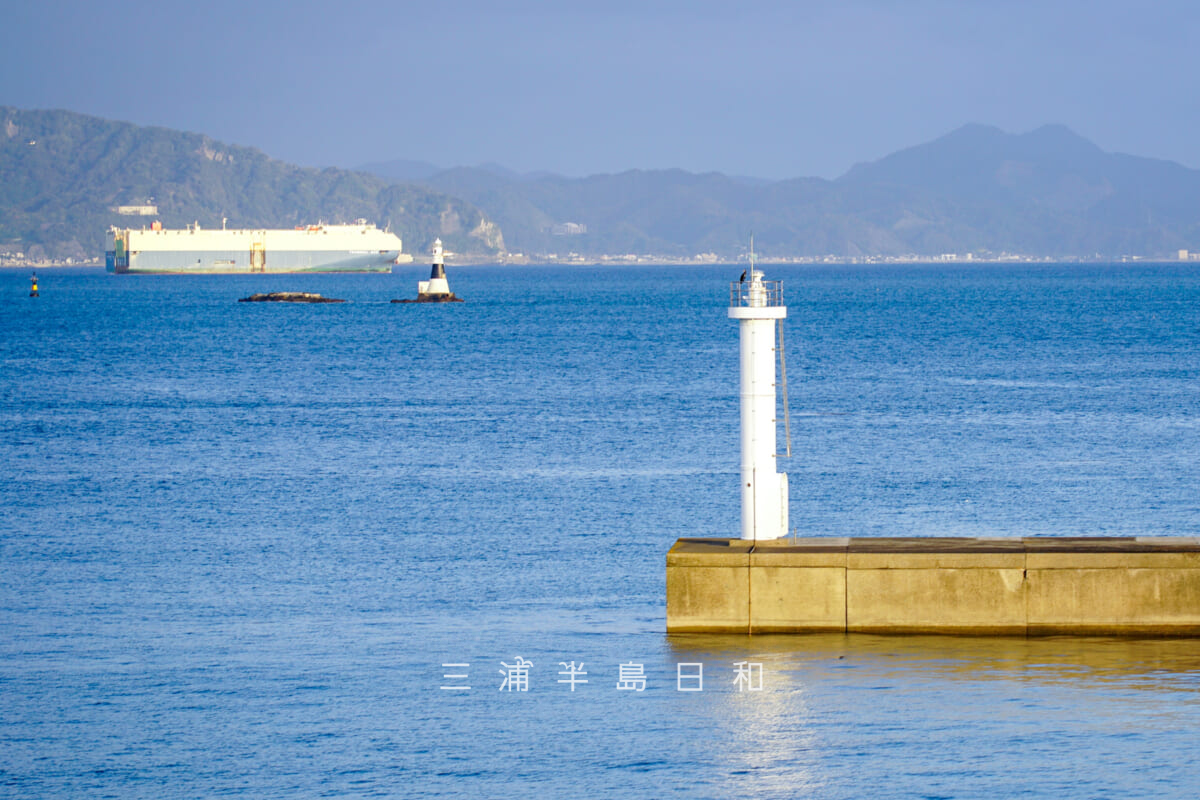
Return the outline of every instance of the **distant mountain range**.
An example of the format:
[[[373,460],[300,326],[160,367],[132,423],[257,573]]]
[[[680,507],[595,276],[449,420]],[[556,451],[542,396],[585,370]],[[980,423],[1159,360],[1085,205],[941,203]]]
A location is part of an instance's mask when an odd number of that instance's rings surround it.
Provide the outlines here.
[[[115,207],[152,202],[168,228],[198,221],[204,226],[273,227],[364,218],[398,231],[408,252],[421,256],[438,236],[458,255],[488,261],[519,253],[532,260],[629,254],[731,260],[744,254],[751,232],[763,256],[798,257],[938,256],[949,253],[997,256],[1005,253],[1066,258],[1173,257],[1179,249],[1200,250],[1200,172],[1172,162],[1108,153],[1059,125],[1018,135],[970,124],[936,140],[853,168],[835,180],[812,178],[771,181],[678,170],[640,170],[574,179],[545,173],[518,174],[497,165],[443,169],[424,162],[399,160],[365,165],[358,170],[312,169],[282,163],[254,149],[222,144],[202,135],[110,121],[64,111],[26,111],[0,106],[0,252],[26,251],[32,258],[93,258],[102,254],[109,225],[138,225],[144,220],[116,214]]]
[[[422,186],[398,183],[359,171],[301,168],[272,159],[257,150],[223,144],[201,135],[111,121],[65,111],[27,111],[0,106],[0,252],[25,252],[30,260],[102,258],[109,226],[140,226],[150,220],[116,214],[115,207],[151,203],[160,209],[156,218],[171,228],[199,221],[203,227],[220,227],[224,217],[235,227],[289,227],[321,221],[344,222],[363,217],[400,234],[406,253],[427,253],[434,239],[440,236],[452,250],[492,259],[505,248],[500,232],[474,205]]]
[[[948,253],[998,256],[1005,253],[1060,257],[1174,256],[1179,249],[1200,249],[1200,172],[1171,162],[1105,152],[1062,126],[1046,126],[1020,136],[982,125],[968,125],[934,141],[855,167],[836,180],[801,178],[775,182],[672,170],[627,172],[574,179],[550,175],[519,176],[487,167],[447,169],[410,178],[474,204],[501,226],[509,251],[566,254],[654,253],[681,258],[709,252],[726,259],[743,252],[752,232],[759,250],[767,256],[937,256]],[[388,174],[388,165],[372,165],[379,174]]]

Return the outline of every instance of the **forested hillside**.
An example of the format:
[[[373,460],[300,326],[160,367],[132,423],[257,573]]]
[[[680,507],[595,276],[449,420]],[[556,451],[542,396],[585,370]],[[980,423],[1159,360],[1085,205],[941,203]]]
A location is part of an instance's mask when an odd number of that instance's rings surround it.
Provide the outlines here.
[[[1132,255],[1173,257],[1179,249],[1200,250],[1200,172],[1172,162],[1108,153],[1062,126],[1047,126],[1019,136],[986,126],[968,125],[936,140],[854,168],[835,180],[806,178],[759,183],[715,173],[695,174],[679,170],[633,171],[580,178],[541,175],[518,176],[487,168],[456,168],[423,177],[424,184],[476,204],[503,228],[509,250],[584,254],[651,253],[683,257],[712,252],[725,259],[743,252],[751,231],[763,255],[793,257],[937,256],[944,253],[1096,258]]]
[[[36,256],[83,259],[102,256],[109,226],[143,225],[148,219],[117,215],[113,207],[151,202],[159,207],[158,219],[171,228],[198,221],[203,227],[221,227],[223,217],[236,227],[287,227],[320,221],[341,222],[364,218],[382,227],[389,225],[402,237],[406,253],[425,254],[434,238],[441,237],[450,250],[487,256],[504,249],[500,231],[475,206],[431,189],[346,170],[302,168],[275,160],[254,149],[222,144],[202,135],[115,122],[65,111],[27,111],[0,106],[0,250],[21,250]]]

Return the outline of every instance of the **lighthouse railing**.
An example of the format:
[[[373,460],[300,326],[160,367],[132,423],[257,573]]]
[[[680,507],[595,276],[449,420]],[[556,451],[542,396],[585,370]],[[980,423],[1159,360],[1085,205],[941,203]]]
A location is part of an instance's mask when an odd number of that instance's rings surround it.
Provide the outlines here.
[[[742,281],[732,282],[730,286],[730,307],[775,307],[784,305],[782,280],[773,280],[771,281]]]

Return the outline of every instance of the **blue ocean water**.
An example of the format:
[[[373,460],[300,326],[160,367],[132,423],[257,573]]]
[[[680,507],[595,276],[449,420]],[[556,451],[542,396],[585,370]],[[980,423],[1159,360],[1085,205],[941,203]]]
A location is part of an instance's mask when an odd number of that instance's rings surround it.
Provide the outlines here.
[[[677,537],[738,535],[737,325],[724,316],[729,284],[740,268],[450,268],[462,305],[401,306],[426,267],[378,276],[113,276],[92,270],[42,272],[40,298],[28,299],[28,271],[0,271],[0,797],[487,797],[537,794],[597,797],[1193,797],[1200,743],[1200,644],[1184,640],[665,635],[664,554]],[[784,281],[791,430],[791,520],[802,535],[1200,535],[1200,267],[1187,265],[767,268]],[[336,305],[237,304],[238,297],[270,290],[309,290],[351,301]],[[518,658],[529,662],[526,691],[500,691]],[[622,667],[645,677],[644,691],[617,689]],[[759,692],[736,682],[739,666],[758,665]],[[702,691],[687,692],[680,673],[702,675]]]

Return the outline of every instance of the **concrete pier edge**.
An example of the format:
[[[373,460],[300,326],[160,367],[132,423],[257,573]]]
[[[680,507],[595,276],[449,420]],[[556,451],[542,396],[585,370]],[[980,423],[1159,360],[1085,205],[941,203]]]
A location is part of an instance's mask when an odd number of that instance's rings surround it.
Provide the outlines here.
[[[1042,636],[1047,634],[1200,637],[1200,537],[1135,537],[907,538],[815,537],[756,541],[714,538],[679,538],[666,557],[667,631],[742,634],[834,632]]]

